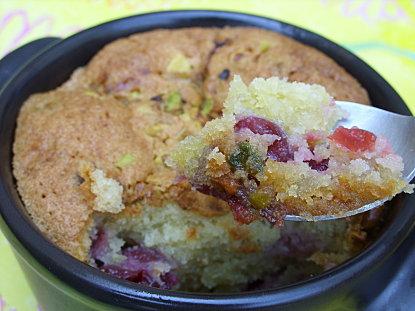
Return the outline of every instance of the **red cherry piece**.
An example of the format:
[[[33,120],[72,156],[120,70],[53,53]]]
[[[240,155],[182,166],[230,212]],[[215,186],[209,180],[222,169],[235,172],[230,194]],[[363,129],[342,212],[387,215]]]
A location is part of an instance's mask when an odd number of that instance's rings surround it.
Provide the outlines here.
[[[277,135],[281,137],[286,137],[285,133],[278,125],[271,121],[261,118],[253,116],[249,116],[238,121],[234,126],[235,132],[239,132],[241,130],[246,128],[252,131],[253,133],[262,135],[267,134]]]
[[[125,256],[130,260],[132,260],[137,261],[141,263],[145,263],[157,261],[165,261],[166,259],[163,255],[163,254],[158,251],[154,249],[138,246],[134,246],[123,250],[122,253]]]
[[[273,144],[268,147],[268,149],[267,154],[269,158],[275,161],[282,162],[286,162],[294,159],[294,154],[286,138],[282,138],[274,141]]]
[[[278,140],[277,138],[268,148],[267,154],[269,158],[275,161],[282,162],[286,162],[294,159],[294,154],[291,147],[288,142],[286,134],[282,128],[273,122],[265,119],[253,116],[252,116],[241,119],[234,125],[235,132],[238,132],[245,128],[251,130],[253,133],[263,135],[268,134],[280,136]]]
[[[137,271],[126,269],[122,267],[115,265],[105,265],[101,267],[102,271],[115,277],[123,279],[130,280],[137,283],[143,281],[144,279],[144,272],[143,270]]]
[[[232,199],[228,201],[229,205],[233,214],[235,220],[240,223],[243,224],[248,224],[255,220],[256,217],[250,209],[236,199]]]
[[[99,228],[95,236],[92,241],[92,245],[90,250],[90,254],[91,258],[97,259],[99,260],[105,256],[108,251],[109,245],[107,234],[103,228]]]
[[[329,136],[329,139],[353,152],[373,151],[375,147],[376,135],[371,132],[355,127],[350,128],[350,129],[340,126]]]
[[[281,206],[269,206],[263,209],[261,209],[259,213],[261,217],[265,218],[268,222],[274,226],[278,226],[280,227],[282,226],[284,222],[284,218],[286,214],[286,210],[285,210],[283,205],[279,205]]]
[[[122,254],[127,257],[124,261],[118,264],[106,264],[100,267],[102,271],[115,277],[131,281],[136,283],[150,286],[165,289],[170,289],[179,282],[177,276],[171,272],[164,273],[160,275],[154,274],[152,267],[152,263],[161,262],[169,263],[168,259],[159,251],[154,249],[139,246],[133,246],[123,250]]]
[[[328,169],[329,159],[324,159],[320,161],[313,160],[305,161],[306,162],[307,162],[311,169],[316,170],[321,172],[326,170]]]

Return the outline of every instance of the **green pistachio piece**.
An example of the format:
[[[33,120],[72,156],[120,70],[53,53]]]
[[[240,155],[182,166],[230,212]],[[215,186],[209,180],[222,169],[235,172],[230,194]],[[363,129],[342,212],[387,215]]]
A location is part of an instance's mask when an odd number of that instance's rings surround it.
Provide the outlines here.
[[[256,209],[263,209],[269,206],[271,202],[271,197],[266,193],[258,191],[255,191],[249,195],[249,201],[253,206]]]
[[[131,99],[134,100],[139,99],[141,94],[140,91],[136,90],[129,92],[128,96],[130,100]]]
[[[230,155],[228,161],[233,170],[243,170],[245,167],[245,165],[249,155],[248,155],[247,151],[249,148],[249,143],[247,142],[243,142],[238,145],[238,146]]]
[[[188,59],[182,54],[177,54],[172,58],[167,67],[167,71],[171,73],[175,73],[186,74],[190,73],[192,67]]]
[[[116,162],[116,166],[120,168],[123,168],[130,165],[134,163],[136,159],[135,156],[129,153],[128,153],[126,154],[125,154]]]
[[[212,99],[205,99],[202,104],[202,108],[201,111],[202,116],[208,116],[211,111],[212,111],[213,107],[213,103]]]
[[[239,143],[237,148],[233,151],[229,157],[228,161],[233,170],[245,170],[250,174],[254,175],[262,171],[264,165],[263,161],[258,153],[247,140],[243,142]]]
[[[228,162],[233,170],[241,170],[244,168],[243,164],[243,160],[240,152],[239,149],[236,149],[229,157]]]
[[[147,128],[146,128],[145,132],[150,136],[155,137],[164,130],[161,124],[156,124]]]
[[[266,52],[270,47],[271,46],[269,42],[265,41],[261,41],[259,47],[259,51],[262,53]]]
[[[87,90],[86,92],[85,90],[85,95],[97,98],[99,97],[99,93],[98,95],[97,93],[93,91]]]
[[[169,94],[167,98],[166,103],[165,110],[168,112],[172,112],[180,109],[182,105],[182,100],[181,96],[179,92],[174,92],[170,94]]]
[[[246,162],[246,166],[245,168],[250,174],[255,175],[263,170],[264,166],[264,164],[263,160],[259,155],[257,152],[252,152],[248,158]]]

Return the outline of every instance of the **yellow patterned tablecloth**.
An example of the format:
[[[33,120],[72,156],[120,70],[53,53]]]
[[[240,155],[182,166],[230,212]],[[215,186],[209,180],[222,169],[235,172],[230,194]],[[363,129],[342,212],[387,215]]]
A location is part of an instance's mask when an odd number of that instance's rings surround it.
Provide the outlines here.
[[[235,9],[244,12],[271,17],[304,27],[320,34],[346,47],[358,55],[378,71],[399,92],[413,112],[415,111],[415,0],[262,0],[143,0],[139,1],[129,0],[63,0],[59,1],[35,0],[28,1],[0,0],[0,56],[32,40],[47,36],[65,37],[80,30],[109,20],[151,11],[182,9],[213,9],[234,11]],[[21,271],[14,258],[7,241],[0,232],[0,311],[32,311],[39,310],[36,301],[26,283]]]

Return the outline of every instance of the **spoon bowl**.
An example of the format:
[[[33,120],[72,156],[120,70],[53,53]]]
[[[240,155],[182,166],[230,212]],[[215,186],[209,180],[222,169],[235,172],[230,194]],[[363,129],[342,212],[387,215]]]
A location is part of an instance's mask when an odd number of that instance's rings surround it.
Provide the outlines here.
[[[412,116],[407,116],[394,113],[374,107],[351,102],[341,101],[336,101],[336,105],[344,110],[348,113],[348,117],[338,122],[338,126],[343,126],[349,128],[356,126],[374,133],[377,135],[386,137],[391,144],[394,151],[402,157],[404,165],[403,178],[409,182],[413,179],[415,172],[415,118]],[[365,212],[380,206],[393,197],[389,197],[384,199],[375,201],[365,205],[357,209],[340,214],[332,215],[308,216],[287,215],[285,218],[286,221],[317,221],[332,220],[351,216]]]

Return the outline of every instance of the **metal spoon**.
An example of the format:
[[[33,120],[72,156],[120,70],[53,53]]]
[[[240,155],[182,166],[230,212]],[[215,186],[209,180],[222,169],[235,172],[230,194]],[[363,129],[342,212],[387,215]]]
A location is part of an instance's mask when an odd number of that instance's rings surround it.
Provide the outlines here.
[[[340,121],[338,124],[348,128],[355,126],[372,132],[377,135],[381,135],[387,138],[391,144],[395,152],[402,157],[404,164],[403,176],[409,183],[415,175],[415,118],[412,116],[406,116],[397,114],[373,107],[350,102],[340,101],[336,101],[336,104],[349,113],[348,118]],[[288,221],[314,221],[333,220],[354,215],[368,211],[381,205],[392,198],[385,199],[376,201],[354,210],[338,215],[305,216],[287,215],[284,219]]]

